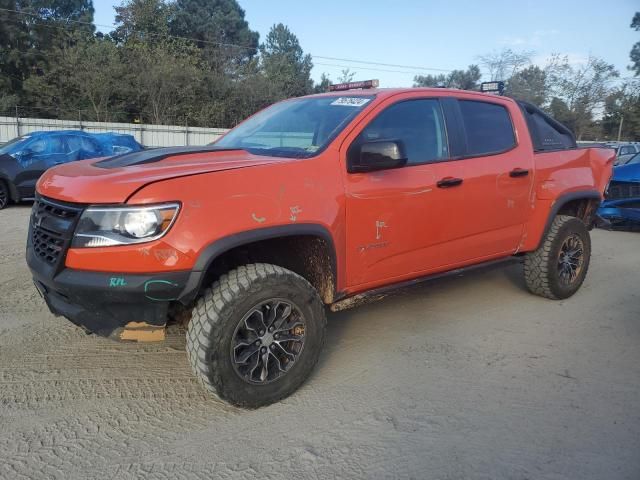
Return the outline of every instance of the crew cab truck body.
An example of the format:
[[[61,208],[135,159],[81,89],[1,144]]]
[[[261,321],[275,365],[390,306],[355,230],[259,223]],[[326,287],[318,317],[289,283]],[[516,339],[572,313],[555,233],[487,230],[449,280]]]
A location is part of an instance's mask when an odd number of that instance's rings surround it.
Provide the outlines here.
[[[531,292],[553,299],[570,297],[580,286],[588,269],[590,250],[589,230],[611,173],[614,152],[606,149],[577,149],[571,132],[532,106],[502,97],[455,90],[429,89],[340,91],[281,102],[253,116],[211,146],[160,149],[65,165],[49,170],[38,183],[27,248],[27,259],[36,284],[53,313],[61,315],[95,333],[120,340],[161,341],[170,312],[180,308],[191,312],[186,347],[194,371],[209,391],[234,404],[253,407],[269,404],[291,394],[306,378],[316,362],[324,339],[326,304],[335,310],[350,304],[355,296],[491,261],[523,257],[526,282]]]

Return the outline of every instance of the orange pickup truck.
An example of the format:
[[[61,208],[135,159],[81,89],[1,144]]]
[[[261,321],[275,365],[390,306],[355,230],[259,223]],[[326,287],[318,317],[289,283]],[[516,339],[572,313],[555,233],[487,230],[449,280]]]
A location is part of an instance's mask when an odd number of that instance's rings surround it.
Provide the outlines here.
[[[457,90],[415,88],[347,90],[281,101],[248,119],[210,146],[150,150],[55,167],[40,178],[30,223],[26,257],[36,285],[52,311],[97,334],[121,340],[162,341],[168,319],[190,315],[187,332],[187,353],[195,374],[209,391],[232,404],[253,408],[277,401],[293,393],[311,373],[324,343],[326,306],[334,310],[348,307],[369,294],[489,262],[521,258],[527,286],[534,294],[553,299],[567,298],[579,289],[588,270],[591,248],[589,230],[610,177],[614,153],[607,149],[577,148],[572,132],[533,106],[504,97]]]

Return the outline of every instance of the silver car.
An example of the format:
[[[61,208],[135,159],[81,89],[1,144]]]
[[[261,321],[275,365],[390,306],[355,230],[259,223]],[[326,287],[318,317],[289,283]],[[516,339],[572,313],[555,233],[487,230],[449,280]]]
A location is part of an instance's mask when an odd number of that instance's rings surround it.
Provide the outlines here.
[[[634,156],[638,153],[640,153],[640,144],[623,144],[616,147],[616,159],[615,166],[624,165]]]

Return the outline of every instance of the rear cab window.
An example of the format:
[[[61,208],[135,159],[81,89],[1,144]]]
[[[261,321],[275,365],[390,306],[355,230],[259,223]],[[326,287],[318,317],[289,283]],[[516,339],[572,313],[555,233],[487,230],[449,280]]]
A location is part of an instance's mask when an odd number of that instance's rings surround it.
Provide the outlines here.
[[[547,115],[538,108],[526,102],[518,102],[527,123],[529,131],[534,147],[534,152],[545,152],[570,149],[575,149],[577,146],[573,133],[565,126]]]

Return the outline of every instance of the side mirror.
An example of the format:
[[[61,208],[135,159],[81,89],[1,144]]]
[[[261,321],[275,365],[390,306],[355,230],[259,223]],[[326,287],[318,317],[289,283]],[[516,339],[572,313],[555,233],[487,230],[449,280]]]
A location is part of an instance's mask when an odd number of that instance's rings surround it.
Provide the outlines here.
[[[14,153],[14,157],[18,160],[22,161],[27,160],[33,156],[33,152],[30,148],[26,148],[24,149]]]
[[[398,168],[406,165],[407,161],[402,142],[397,140],[384,140],[364,143],[350,152],[349,173],[360,173],[388,169]]]

